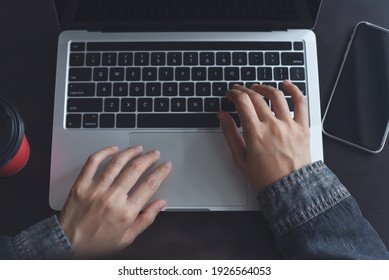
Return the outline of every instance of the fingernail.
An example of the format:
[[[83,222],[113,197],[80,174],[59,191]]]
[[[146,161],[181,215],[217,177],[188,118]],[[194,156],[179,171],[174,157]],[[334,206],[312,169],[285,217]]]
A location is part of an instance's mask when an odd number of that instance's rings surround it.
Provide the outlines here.
[[[257,83],[255,83],[251,85],[251,88],[254,88],[259,86],[259,84]]]
[[[156,206],[160,211],[163,210],[163,209],[166,205],[166,201],[165,200],[161,200],[161,202],[160,200]]]

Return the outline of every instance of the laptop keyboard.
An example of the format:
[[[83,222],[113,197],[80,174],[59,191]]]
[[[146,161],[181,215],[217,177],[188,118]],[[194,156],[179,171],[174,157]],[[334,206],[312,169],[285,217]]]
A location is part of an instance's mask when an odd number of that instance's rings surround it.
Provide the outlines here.
[[[306,95],[306,85],[304,44],[300,42],[209,42],[173,43],[103,42],[72,42],[70,46],[66,110],[66,128],[185,128],[220,128],[217,112],[221,110],[229,112],[236,122],[240,126],[234,105],[225,98],[225,92],[236,83],[249,87],[254,83],[266,84],[283,90],[282,83],[285,79],[289,79],[299,87],[302,92]],[[291,112],[293,112],[293,103],[288,93],[284,91]]]

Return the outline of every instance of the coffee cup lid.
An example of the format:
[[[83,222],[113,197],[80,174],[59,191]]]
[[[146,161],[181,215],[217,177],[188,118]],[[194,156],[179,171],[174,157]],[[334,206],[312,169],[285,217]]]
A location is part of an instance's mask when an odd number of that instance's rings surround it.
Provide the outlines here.
[[[18,151],[22,142],[24,134],[24,124],[20,114],[12,105],[0,97],[0,168],[6,165],[8,162],[12,160],[15,155]]]

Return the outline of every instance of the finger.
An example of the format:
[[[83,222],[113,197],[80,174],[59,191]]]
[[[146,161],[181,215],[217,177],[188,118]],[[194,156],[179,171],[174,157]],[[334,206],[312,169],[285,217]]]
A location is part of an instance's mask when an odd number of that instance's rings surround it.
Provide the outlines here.
[[[133,242],[132,241],[152,224],[157,216],[160,212],[166,205],[166,201],[162,200],[157,200],[148,205],[137,217],[134,222],[128,230],[127,233],[124,238],[126,245],[128,245]]]
[[[248,94],[242,91],[236,89],[232,89],[226,92],[226,96],[235,106],[242,125],[244,137],[246,139],[250,138],[250,134],[253,127],[257,127],[260,123],[259,119],[254,106],[251,99]]]
[[[169,174],[171,170],[171,165],[170,161],[165,163],[160,165],[155,169],[153,173],[146,178],[141,184],[127,199],[130,205],[131,210],[133,213],[141,211],[141,210],[147,203],[155,193],[158,189],[161,184]]]
[[[248,94],[253,104],[260,121],[262,121],[270,117],[274,117],[270,109],[263,96],[261,95],[257,92],[251,89],[249,89],[240,85],[235,85],[232,87]],[[252,86],[255,88],[255,85]]]
[[[287,102],[283,93],[283,92],[273,87],[264,85],[255,85],[253,88],[255,91],[266,97],[271,100],[272,108],[275,114],[275,117],[281,120],[286,120],[291,119],[291,116]]]
[[[113,156],[118,151],[118,147],[114,146],[110,147],[107,147],[100,150],[90,156],[83,167],[78,177],[76,182],[91,180],[92,180],[95,175],[97,170],[102,162],[107,159]]]
[[[157,162],[160,156],[160,151],[154,150],[149,152],[130,161],[113,183],[112,186],[120,191],[120,193],[124,192],[126,195],[136,183],[146,170],[150,168],[153,164]]]
[[[223,133],[230,150],[235,165],[239,168],[245,156],[245,145],[244,141],[241,136],[237,130],[237,127],[235,122],[229,114],[225,112],[219,112],[218,117],[220,121],[222,127]]]
[[[307,99],[302,93],[298,87],[288,80],[285,80],[283,86],[287,92],[291,95],[294,105],[294,120],[301,125],[308,127],[309,126],[308,115],[308,108]]]
[[[136,147],[131,147],[124,150],[118,154],[114,157],[112,159],[108,164],[100,176],[100,179],[103,185],[107,188],[115,181],[116,177],[120,174],[123,169],[128,163],[128,162],[132,160],[138,156],[143,152],[143,148],[140,146]]]

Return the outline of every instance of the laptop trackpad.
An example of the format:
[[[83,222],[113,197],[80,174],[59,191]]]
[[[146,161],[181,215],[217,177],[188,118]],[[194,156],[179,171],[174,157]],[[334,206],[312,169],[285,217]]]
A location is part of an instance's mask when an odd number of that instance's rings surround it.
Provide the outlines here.
[[[219,132],[193,132],[188,133],[176,132],[169,133],[165,132],[161,133],[151,132],[130,133],[130,146],[141,145],[147,151],[154,149],[158,149],[161,153],[161,157],[160,162],[171,161],[173,165],[171,173],[160,188],[155,197],[166,199],[168,208],[205,208],[245,205],[247,204],[248,190],[247,183],[233,165],[231,155],[225,140],[223,134]]]

